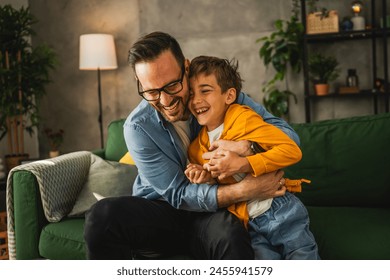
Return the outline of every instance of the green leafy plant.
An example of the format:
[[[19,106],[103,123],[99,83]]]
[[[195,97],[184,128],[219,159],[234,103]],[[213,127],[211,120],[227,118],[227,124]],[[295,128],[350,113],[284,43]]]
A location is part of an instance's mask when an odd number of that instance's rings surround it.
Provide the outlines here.
[[[259,52],[260,58],[262,58],[265,66],[269,66],[271,64],[276,71],[276,73],[271,81],[273,83],[278,80],[282,81],[285,77],[288,67],[286,66],[290,65],[293,71],[299,73],[302,66],[302,47],[303,25],[296,17],[291,17],[290,21],[276,20],[274,25],[276,29],[270,36],[263,37],[257,40],[257,42],[264,42]]]
[[[320,1],[318,0],[306,0],[307,5],[309,14],[318,12],[320,13],[320,17],[321,19],[329,17],[329,15],[330,11],[327,8],[323,7],[319,9],[318,10],[317,3]]]
[[[335,57],[331,56],[326,56],[319,53],[315,53],[310,56],[308,62],[309,70],[309,74],[310,78],[314,84],[327,84],[332,81],[336,80],[339,77],[340,71],[338,67],[339,64]]]
[[[39,122],[39,114],[38,105],[41,98],[46,94],[45,90],[45,86],[50,82],[49,75],[50,70],[54,69],[56,62],[56,56],[53,50],[46,45],[42,44],[35,47],[31,46],[31,37],[35,34],[31,26],[37,22],[35,17],[31,14],[28,8],[15,9],[10,5],[0,6],[0,115],[0,140],[8,134],[8,148],[10,154],[14,154],[23,153],[23,131],[26,130],[31,136],[34,127],[38,126]]]
[[[274,26],[276,30],[269,35],[258,39],[256,42],[262,43],[259,53],[261,59],[266,67],[272,66],[275,70],[275,74],[271,80],[267,82],[263,88],[265,95],[263,102],[266,108],[272,113],[277,116],[283,116],[287,114],[289,105],[288,101],[290,96],[293,96],[296,104],[297,100],[295,94],[289,90],[286,75],[288,70],[291,69],[293,73],[299,73],[302,67],[303,51],[303,40],[304,28],[298,17],[299,9],[299,1],[293,1],[293,8],[290,20],[283,20],[279,19],[275,21]],[[281,90],[277,87],[277,83],[285,81],[285,89]]]
[[[297,103],[297,99],[295,94],[290,91],[287,90],[281,91],[275,88],[268,92],[268,94],[267,98],[263,98],[263,102],[268,111],[272,112],[275,116],[280,117],[284,116],[288,113],[289,105],[289,98],[291,95],[294,99],[295,103]]]
[[[317,12],[318,8],[317,10],[317,2],[320,0],[306,0],[306,1],[308,8],[308,12],[311,13]]]
[[[62,145],[64,138],[64,130],[61,129],[57,131],[53,131],[52,129],[48,128],[47,127],[44,131],[45,134],[48,140],[50,146],[50,150],[53,151],[58,151],[60,146]]]

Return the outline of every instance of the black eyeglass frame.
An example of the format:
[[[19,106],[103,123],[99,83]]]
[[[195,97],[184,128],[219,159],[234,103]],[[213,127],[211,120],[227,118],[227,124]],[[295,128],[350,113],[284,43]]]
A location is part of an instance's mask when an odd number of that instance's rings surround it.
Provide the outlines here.
[[[177,80],[171,82],[160,88],[147,90],[145,91],[140,91],[140,89],[142,86],[137,77],[137,87],[138,93],[141,97],[147,101],[156,101],[160,99],[161,95],[161,91],[163,91],[167,94],[172,96],[178,94],[183,88],[183,81],[185,72],[185,68],[183,63],[182,68],[181,78]],[[155,92],[153,91],[158,91],[159,94],[158,94],[157,98],[152,99],[148,99],[143,95],[146,93],[151,92]],[[167,88],[172,86],[173,85],[178,84],[176,83],[180,84],[180,89],[174,92],[171,92],[167,90]]]

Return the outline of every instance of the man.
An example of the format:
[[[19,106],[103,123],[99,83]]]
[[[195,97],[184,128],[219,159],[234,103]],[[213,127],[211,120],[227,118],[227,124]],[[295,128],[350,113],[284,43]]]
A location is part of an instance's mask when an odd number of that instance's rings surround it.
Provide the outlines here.
[[[223,186],[202,184],[190,184],[184,173],[187,163],[187,147],[199,132],[200,126],[190,113],[187,107],[189,99],[188,68],[190,62],[185,58],[177,41],[167,33],[155,32],[138,39],[129,52],[129,62],[133,69],[137,80],[138,92],[144,99],[128,117],[124,127],[125,139],[130,153],[137,166],[139,174],[134,184],[133,196],[103,199],[94,205],[86,217],[85,234],[88,256],[92,259],[128,259],[137,256],[153,256],[150,252],[166,255],[189,254],[198,259],[254,259],[249,235],[238,219],[227,211],[226,207],[235,203],[252,199],[266,199],[283,195],[285,191],[283,175],[282,171],[270,173],[256,178],[249,176],[237,183]],[[241,93],[238,98],[238,103],[250,106],[268,122],[278,126],[298,141],[295,132],[283,121],[270,115],[261,105],[255,103],[247,96]],[[251,143],[244,141],[236,142],[218,142],[215,147],[229,150],[243,156],[252,152]],[[223,161],[211,153],[214,161]]]

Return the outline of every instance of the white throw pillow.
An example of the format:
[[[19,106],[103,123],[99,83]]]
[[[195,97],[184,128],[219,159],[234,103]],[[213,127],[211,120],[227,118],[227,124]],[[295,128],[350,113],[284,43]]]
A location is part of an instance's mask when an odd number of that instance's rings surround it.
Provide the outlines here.
[[[95,193],[103,197],[110,197],[132,195],[132,191],[133,183],[137,175],[137,168],[133,165],[123,164],[118,162],[105,160],[93,154],[91,156],[91,164],[89,174],[87,180],[80,193],[72,210],[68,215],[70,217],[75,217],[82,216],[89,210],[91,206],[95,204],[98,200],[93,193]]]

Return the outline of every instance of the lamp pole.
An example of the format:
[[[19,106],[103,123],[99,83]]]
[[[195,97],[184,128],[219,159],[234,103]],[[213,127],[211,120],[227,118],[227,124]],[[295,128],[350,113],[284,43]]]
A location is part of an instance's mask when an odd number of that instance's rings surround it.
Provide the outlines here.
[[[102,109],[101,91],[101,84],[100,71],[100,67],[97,68],[98,82],[98,91],[99,109],[99,113],[98,120],[100,129],[101,147],[102,148],[104,148],[103,126]]]
[[[108,34],[94,33],[96,34],[84,34],[80,36],[80,57],[79,66],[80,70],[97,70],[98,87],[98,91],[99,113],[98,119],[100,131],[100,140],[102,150],[104,147],[103,122],[102,102],[101,91],[101,70],[110,70],[118,68],[116,57],[114,38],[112,35]]]

